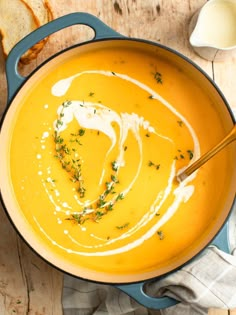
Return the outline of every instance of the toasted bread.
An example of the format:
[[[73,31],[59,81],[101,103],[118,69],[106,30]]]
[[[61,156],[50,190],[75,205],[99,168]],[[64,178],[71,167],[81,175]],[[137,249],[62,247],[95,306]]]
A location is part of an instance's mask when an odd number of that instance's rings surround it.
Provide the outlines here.
[[[6,58],[7,56],[15,44],[28,34],[33,31],[40,26],[50,21],[53,17],[52,12],[49,6],[46,1],[42,0],[0,0],[0,32],[2,37],[2,41],[3,51]],[[22,64],[30,63],[30,61],[37,57],[38,53],[42,50],[47,40],[48,39],[44,39],[38,43],[31,48],[22,56],[20,60]]]
[[[47,1],[41,0],[22,0],[28,7],[31,11],[32,10],[39,23],[40,26],[45,24],[53,19],[53,14],[51,9]],[[26,54],[22,56],[21,61],[22,64],[26,64],[30,63],[31,60],[35,59],[44,46],[48,38],[46,38],[36,44],[29,50],[28,50]]]
[[[48,11],[43,0],[22,0],[28,7],[29,9],[33,11],[34,14],[39,22],[40,25],[42,25],[48,22],[49,18],[48,17]]]
[[[4,55],[7,56],[12,48],[16,43],[30,32],[38,27],[39,27],[39,23],[29,8],[25,5],[25,3],[20,0],[0,0],[0,30],[2,37],[2,42]]]

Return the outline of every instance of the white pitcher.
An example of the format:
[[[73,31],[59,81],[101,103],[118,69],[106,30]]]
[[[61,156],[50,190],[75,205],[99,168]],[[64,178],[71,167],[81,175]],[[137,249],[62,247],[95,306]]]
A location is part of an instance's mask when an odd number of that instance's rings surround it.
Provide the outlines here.
[[[209,0],[193,17],[190,23],[190,43],[197,54],[206,59],[212,61],[221,61],[228,57],[236,56],[236,0]]]

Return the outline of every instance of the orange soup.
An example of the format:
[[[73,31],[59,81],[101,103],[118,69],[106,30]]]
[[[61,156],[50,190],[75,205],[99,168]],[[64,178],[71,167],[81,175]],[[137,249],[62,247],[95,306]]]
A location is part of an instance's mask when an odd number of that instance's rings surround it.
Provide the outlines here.
[[[177,172],[191,163],[220,139],[225,132],[220,116],[213,105],[209,95],[189,75],[169,61],[159,57],[155,52],[144,53],[142,49],[120,47],[98,48],[92,51],[82,51],[69,57],[43,74],[22,97],[12,133],[10,148],[10,170],[14,193],[23,215],[37,236],[47,249],[72,264],[100,272],[123,274],[134,274],[151,271],[177,259],[198,242],[211,225],[224,201],[217,192],[227,186],[227,164],[230,158],[224,151],[180,184],[176,180]],[[215,183],[208,181],[213,175]],[[211,126],[207,125],[211,116]]]

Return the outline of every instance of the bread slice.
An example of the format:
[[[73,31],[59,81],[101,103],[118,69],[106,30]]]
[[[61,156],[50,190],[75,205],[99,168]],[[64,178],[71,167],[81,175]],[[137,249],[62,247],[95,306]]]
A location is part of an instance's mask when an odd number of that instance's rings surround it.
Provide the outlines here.
[[[5,56],[7,56],[12,48],[19,40],[25,36],[31,31],[35,29],[39,26],[39,23],[32,13],[21,0],[0,0],[0,30],[2,38],[3,51]]]
[[[42,25],[48,22],[48,11],[45,4],[43,0],[22,0],[30,10],[32,10],[38,21],[39,21],[40,25]]]
[[[31,10],[39,23],[40,26],[45,24],[53,19],[53,14],[51,8],[46,0],[20,0],[25,3],[27,7]],[[30,63],[30,61],[36,58],[38,54],[42,49],[47,41],[48,38],[46,38],[34,45],[26,54],[22,56],[21,61],[22,64],[26,64]]]
[[[42,0],[0,0],[0,32],[2,39],[3,52],[6,57],[15,44],[28,34],[33,31],[40,26],[52,20],[53,16],[52,12],[49,6],[46,1]],[[37,57],[38,53],[42,50],[47,40],[46,38],[35,45],[31,48],[22,56],[20,60],[22,64],[30,63],[30,61]]]

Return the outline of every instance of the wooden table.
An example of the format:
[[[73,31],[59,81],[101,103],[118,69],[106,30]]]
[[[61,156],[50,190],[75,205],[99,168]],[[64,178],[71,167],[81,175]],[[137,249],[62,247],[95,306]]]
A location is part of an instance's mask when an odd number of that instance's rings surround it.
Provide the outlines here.
[[[188,26],[193,13],[204,4],[207,0],[88,0],[84,1],[72,0],[50,0],[55,18],[74,11],[83,11],[91,13],[97,16],[114,29],[127,36],[147,39],[164,44],[179,51],[194,61],[210,75],[220,87],[232,107],[236,110],[236,98],[234,93],[236,84],[236,56],[222,63],[214,63],[203,60],[194,53],[188,42]],[[0,315],[43,315],[62,315],[61,296],[63,281],[63,274],[49,265],[32,252],[19,237],[9,222],[4,211],[0,207],[0,220],[1,224],[0,233]],[[92,32],[86,27],[74,26],[51,36],[43,51],[32,64],[24,68],[24,74],[29,72],[44,60],[54,53],[68,46],[91,38]],[[0,51],[0,109],[2,113],[6,103],[6,86],[4,70],[4,59]],[[236,311],[212,310],[208,314],[215,315],[236,314]]]

